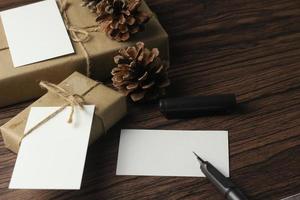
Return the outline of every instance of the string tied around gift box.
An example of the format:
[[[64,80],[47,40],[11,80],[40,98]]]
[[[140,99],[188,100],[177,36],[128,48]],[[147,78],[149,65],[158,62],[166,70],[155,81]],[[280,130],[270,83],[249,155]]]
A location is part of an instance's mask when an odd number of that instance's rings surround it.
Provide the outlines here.
[[[68,102],[69,105],[71,105],[71,111],[67,122],[72,124],[74,112],[76,106],[77,106],[81,109],[83,109],[83,106],[85,101],[83,96],[76,94],[72,94],[67,91],[64,89],[56,85],[46,81],[41,81],[40,84],[41,88],[45,89],[49,92],[57,95],[67,102]]]
[[[90,37],[90,33],[93,32],[98,32],[99,30],[98,26],[96,25],[89,26],[85,27],[78,27],[71,25],[67,13],[68,8],[70,5],[70,3],[66,0],[59,0],[60,10],[60,11],[62,14],[66,27],[70,32],[71,38],[73,41],[78,43],[80,47],[81,48],[86,60],[86,74],[89,78],[91,75],[91,65],[90,56],[88,53],[88,52],[83,43],[88,41]]]
[[[0,51],[9,49],[9,48],[5,46],[5,47],[0,48]]]
[[[24,133],[19,142],[19,146],[24,138],[38,128],[53,118],[58,114],[63,111],[66,107],[71,106],[71,111],[68,118],[67,122],[72,124],[75,108],[76,107],[80,107],[78,108],[84,109],[85,100],[84,97],[92,90],[102,83],[98,82],[97,82],[90,87],[82,94],[81,95],[77,94],[73,94],[61,87],[52,83],[45,81],[41,81],[39,85],[40,85],[40,87],[45,89],[49,92],[55,95],[56,95],[66,102],[66,103],[62,105],[59,109],[50,114],[34,126]],[[103,126],[105,130],[105,128],[103,120],[101,120]]]

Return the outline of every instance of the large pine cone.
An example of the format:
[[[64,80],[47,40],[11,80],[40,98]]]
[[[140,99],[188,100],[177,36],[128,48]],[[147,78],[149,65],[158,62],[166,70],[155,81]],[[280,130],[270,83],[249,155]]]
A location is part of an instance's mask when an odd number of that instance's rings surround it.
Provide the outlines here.
[[[154,100],[161,96],[165,93],[165,89],[170,83],[167,74],[167,65],[162,62],[159,56],[159,51],[156,47],[150,51],[150,50],[144,47],[144,43],[138,42],[135,46],[122,49],[119,50],[118,55],[114,56],[114,60],[117,65],[112,71],[113,79],[112,77],[113,86],[126,95],[131,97],[131,99],[135,102],[143,100],[146,101]]]
[[[81,0],[83,1],[81,5],[84,7],[88,7],[86,8],[90,9],[91,12],[95,13],[97,9],[96,8],[97,4],[100,3],[101,0]]]
[[[97,10],[96,12],[98,16],[96,20],[99,24],[100,28],[107,34],[109,38],[119,41],[127,41],[130,37],[132,35],[143,30],[144,30],[144,24],[147,23],[150,18],[150,14],[138,10],[141,4],[141,0],[103,0],[97,4]]]

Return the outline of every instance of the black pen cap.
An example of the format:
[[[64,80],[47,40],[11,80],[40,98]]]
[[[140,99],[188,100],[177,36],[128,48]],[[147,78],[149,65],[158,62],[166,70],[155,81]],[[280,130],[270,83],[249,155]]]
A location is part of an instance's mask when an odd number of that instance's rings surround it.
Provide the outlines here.
[[[160,111],[168,118],[188,118],[200,116],[211,115],[222,114],[226,114],[232,112],[236,106],[236,98],[234,94],[224,94],[220,95],[198,96],[188,97],[172,98],[168,98],[160,100],[159,105]]]

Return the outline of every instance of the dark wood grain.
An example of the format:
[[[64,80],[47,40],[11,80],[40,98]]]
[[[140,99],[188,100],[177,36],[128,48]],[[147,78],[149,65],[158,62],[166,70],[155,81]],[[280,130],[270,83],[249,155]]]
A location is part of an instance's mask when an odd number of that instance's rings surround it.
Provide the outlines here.
[[[7,190],[16,157],[17,156],[5,149],[2,139],[0,139],[0,199],[127,199],[185,199],[218,200],[222,198],[205,178],[136,177],[132,176],[115,176],[119,133],[121,128],[182,129],[214,129],[229,130],[230,138],[230,158],[231,176],[234,182],[241,186],[250,199],[265,200],[279,199],[300,192],[300,4],[299,0],[223,0],[219,1],[195,0],[148,0],[148,4],[157,14],[162,24],[170,35],[171,51],[171,63],[170,74],[172,85],[169,90],[169,95],[189,95],[223,93],[236,93],[241,108],[231,115],[226,116],[204,117],[188,120],[167,120],[160,114],[155,105],[131,105],[128,116],[113,128],[106,137],[99,141],[89,149],[81,191],[49,191]],[[0,124],[3,124],[29,104],[28,103],[0,109]],[[33,0],[0,0],[0,9],[11,7]]]

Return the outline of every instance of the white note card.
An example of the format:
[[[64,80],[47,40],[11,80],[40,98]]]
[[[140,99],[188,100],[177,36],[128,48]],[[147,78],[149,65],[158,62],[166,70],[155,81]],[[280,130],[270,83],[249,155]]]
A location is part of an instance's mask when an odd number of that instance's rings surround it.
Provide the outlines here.
[[[61,15],[59,9],[55,0],[47,0],[39,2],[1,12],[1,17],[9,48],[11,54],[14,67],[18,67],[34,63],[69,54],[74,53],[74,50]]]
[[[32,132],[23,139],[19,150],[13,173],[9,186],[10,189],[80,189],[86,156],[91,128],[95,106],[91,105],[87,106],[84,106],[84,110],[77,108],[76,107],[72,124],[66,123],[72,108],[68,107],[44,124]],[[25,132],[55,111],[60,107],[32,107],[26,124]]]
[[[228,131],[191,131],[157,130],[121,130],[117,167],[116,174],[121,175],[150,176],[172,176],[195,177],[203,177],[204,175],[199,168],[200,166],[193,152],[197,153],[202,158],[210,162],[227,177],[229,176],[229,163],[228,140]]]

